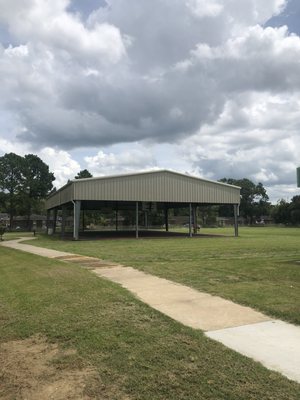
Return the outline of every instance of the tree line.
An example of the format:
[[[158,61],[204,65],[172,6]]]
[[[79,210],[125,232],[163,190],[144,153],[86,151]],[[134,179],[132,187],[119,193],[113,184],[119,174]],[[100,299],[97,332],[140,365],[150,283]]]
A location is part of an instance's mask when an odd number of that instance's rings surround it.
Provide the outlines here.
[[[30,217],[33,212],[41,212],[43,208],[43,201],[48,194],[53,188],[53,182],[55,178],[53,173],[49,171],[49,167],[36,155],[28,154],[23,157],[13,153],[8,153],[0,158],[0,210],[8,213],[10,217],[10,227],[13,227],[13,219],[15,215],[27,216],[27,228],[31,229],[30,222]]]
[[[260,222],[262,217],[271,217],[275,224],[294,225],[300,225],[300,196],[294,196],[289,203],[289,201],[282,199],[278,201],[276,205],[271,204],[265,188],[261,183],[256,184],[246,178],[238,180],[230,178],[228,179],[224,178],[219,181],[226,183],[242,187],[241,189],[240,216],[244,218],[247,224],[251,225],[257,222]],[[219,215],[226,216],[232,215],[232,210],[226,206],[220,206],[219,211]]]
[[[55,189],[53,185],[55,178],[53,173],[49,171],[49,166],[42,161],[37,155],[28,154],[23,157],[13,153],[8,153],[0,158],[0,212],[7,212],[10,217],[10,226],[12,227],[13,217],[18,215],[27,217],[27,221],[28,229],[31,229],[31,225],[30,217],[32,213],[44,214],[44,201],[48,194]],[[289,224],[293,225],[300,224],[300,196],[294,196],[290,202],[281,199],[275,206],[271,204],[265,188],[262,183],[255,183],[246,178],[241,179],[223,178],[219,182],[221,182],[241,187],[240,216],[244,219],[247,224],[251,225],[261,220],[262,217],[271,216],[275,223]],[[229,217],[233,217],[233,211],[232,206],[224,205],[211,207],[203,206],[201,212],[205,221],[211,219],[216,216]],[[74,178],[79,179],[89,178],[93,175],[86,169],[79,172]]]
[[[292,198],[290,202],[286,201],[287,200],[281,199],[272,209],[272,216],[275,223],[289,225],[300,225],[300,196],[298,195]]]

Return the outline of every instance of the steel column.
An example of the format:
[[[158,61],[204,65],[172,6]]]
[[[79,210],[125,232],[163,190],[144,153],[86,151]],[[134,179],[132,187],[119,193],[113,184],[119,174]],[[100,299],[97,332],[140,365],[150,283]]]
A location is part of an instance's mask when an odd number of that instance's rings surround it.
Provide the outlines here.
[[[165,227],[167,233],[169,230],[168,214],[168,208],[166,205],[164,210],[165,216]]]
[[[79,233],[80,221],[80,217],[81,201],[78,200],[73,202],[74,206],[74,212],[73,216],[74,220],[73,237],[74,240],[79,240]]]
[[[192,233],[192,205],[190,202],[189,207],[189,237],[191,238],[193,234]]]
[[[198,230],[197,225],[197,206],[194,206],[193,209],[193,228],[194,234],[197,234],[197,228]]]
[[[136,203],[136,239],[138,239],[139,235],[138,222],[139,224],[139,205],[137,201]]]
[[[235,237],[238,237],[238,220],[239,210],[239,206],[238,204],[234,204],[234,225]]]

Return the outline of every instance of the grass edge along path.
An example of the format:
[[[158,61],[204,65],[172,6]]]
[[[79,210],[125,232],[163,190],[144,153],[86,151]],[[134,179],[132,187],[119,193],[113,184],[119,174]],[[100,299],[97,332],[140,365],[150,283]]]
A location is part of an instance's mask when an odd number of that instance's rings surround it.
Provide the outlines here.
[[[95,389],[94,398],[125,399],[177,399],[244,400],[251,399],[295,400],[299,398],[300,386],[281,376],[205,337],[202,332],[187,328],[141,303],[125,290],[110,282],[100,279],[88,271],[77,266],[43,258],[1,247],[0,269],[1,329],[1,342],[28,337],[39,333],[45,336],[51,341],[76,349],[83,361],[91,364],[97,369],[99,376],[99,392]]]
[[[183,284],[192,288],[225,298],[260,311],[272,317],[300,325],[300,250],[299,245],[300,229],[294,228],[264,228],[240,228],[240,238],[229,237],[205,238],[190,239],[186,238],[131,240],[122,239],[118,240],[83,241],[76,242],[68,241],[62,241],[56,237],[40,236],[37,241],[30,242],[34,245],[95,257],[133,267],[145,272]],[[226,229],[214,229],[206,232],[227,233]]]

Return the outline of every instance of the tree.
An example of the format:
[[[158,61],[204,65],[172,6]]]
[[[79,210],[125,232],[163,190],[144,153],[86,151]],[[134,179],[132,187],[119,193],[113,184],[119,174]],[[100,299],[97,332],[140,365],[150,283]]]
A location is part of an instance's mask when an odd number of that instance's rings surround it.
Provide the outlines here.
[[[225,183],[241,187],[240,215],[246,219],[251,225],[254,221],[254,217],[260,217],[261,215],[265,215],[269,213],[270,209],[269,197],[268,196],[265,187],[260,183],[256,184],[246,178],[240,179],[224,178],[219,181]],[[219,208],[222,210],[223,206]]]
[[[53,182],[55,178],[53,173],[49,172],[49,168],[37,155],[29,154],[23,158],[22,175],[22,180],[21,193],[23,200],[24,207],[28,218],[28,228],[30,228],[30,216],[32,212],[33,207],[36,207],[38,202],[42,199],[46,197],[53,187]]]
[[[89,178],[93,177],[91,173],[86,169],[82,170],[75,176],[75,179],[82,179]]]
[[[275,222],[288,225],[289,224],[295,225],[299,225],[300,223],[300,197],[299,195],[292,198],[290,203],[282,198],[273,209],[272,213],[272,217],[273,217]]]
[[[6,198],[7,202],[7,210],[10,216],[10,227],[12,227],[13,217],[15,214],[21,190],[22,186],[22,178],[23,158],[13,153],[8,153],[1,157],[0,158],[0,189],[3,193],[2,195],[2,199]]]
[[[28,216],[28,224],[29,226],[30,216],[33,209],[39,209],[41,200],[45,197],[53,187],[52,183],[55,179],[53,173],[49,172],[49,168],[38,156],[31,154],[26,155],[23,157],[10,153],[0,157],[0,207],[8,212],[10,216],[10,226],[12,229],[13,223],[13,217],[17,211],[21,214]]]
[[[290,204],[286,201],[283,199],[282,199],[277,202],[277,204],[273,207],[272,214],[272,219],[273,217],[275,223],[288,224],[290,223]]]
[[[289,209],[290,209],[290,219],[293,225],[299,225],[300,223],[300,197],[299,195],[292,197],[291,201]]]

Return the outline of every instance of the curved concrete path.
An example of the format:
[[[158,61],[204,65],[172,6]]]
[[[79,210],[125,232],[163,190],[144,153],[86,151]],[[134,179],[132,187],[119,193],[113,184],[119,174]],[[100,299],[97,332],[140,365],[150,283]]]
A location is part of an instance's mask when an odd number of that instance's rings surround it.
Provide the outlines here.
[[[56,258],[69,255],[71,254],[69,253],[43,248],[23,243],[20,243],[25,240],[32,240],[36,238],[34,237],[24,237],[18,239],[0,242],[2,246],[10,248],[19,250],[33,254],[43,256],[49,258]]]
[[[133,293],[143,302],[187,326],[205,331],[207,336],[222,343],[228,347],[257,361],[261,362],[265,367],[279,372],[287,377],[300,383],[300,328],[282,321],[272,319],[267,316],[248,307],[241,306],[237,304],[219,297],[204,293],[183,285],[139,271],[132,268],[94,258],[19,243],[30,238],[1,242],[3,246],[67,262],[76,263],[90,269],[100,277],[108,279],[121,285]]]

